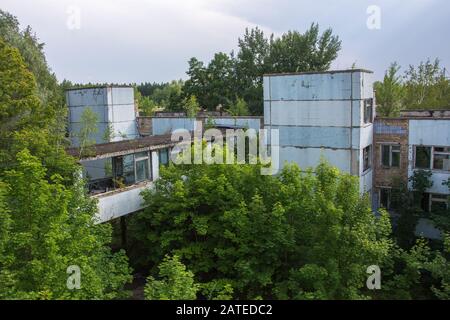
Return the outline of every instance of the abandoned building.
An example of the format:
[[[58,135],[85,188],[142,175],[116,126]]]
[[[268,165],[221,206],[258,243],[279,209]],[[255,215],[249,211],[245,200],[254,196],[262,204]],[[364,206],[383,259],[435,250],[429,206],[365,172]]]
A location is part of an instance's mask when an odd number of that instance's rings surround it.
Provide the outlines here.
[[[69,110],[69,133],[73,146],[66,151],[78,159],[83,168],[83,176],[88,182],[88,188],[91,196],[98,200],[98,212],[97,221],[101,223],[138,211],[142,209],[142,198],[140,194],[144,189],[152,187],[153,183],[159,176],[159,166],[168,164],[172,150],[176,143],[171,140],[171,132],[177,129],[185,129],[189,131],[194,131],[201,127],[206,127],[206,123],[210,116],[206,114],[200,115],[196,118],[189,118],[181,114],[161,113],[154,117],[140,117],[135,107],[133,87],[110,86],[75,89],[66,91],[66,97]],[[243,129],[250,128],[258,130],[262,127],[262,117],[247,116],[243,117],[233,117],[226,115],[216,116],[214,118],[214,126],[218,128],[238,128]],[[90,110],[94,115],[96,131],[91,133],[90,138],[94,144],[84,149],[80,146],[79,135],[83,131],[82,124],[85,110]]]
[[[366,192],[371,193],[372,187],[372,174],[373,106],[373,93],[372,72],[365,70],[354,69],[350,70],[326,72],[281,74],[272,74],[264,76],[264,127],[279,130],[280,164],[287,162],[295,162],[302,168],[315,167],[323,156],[332,165],[343,171],[359,177],[361,193]]]
[[[433,184],[424,195],[423,206],[426,212],[437,206],[448,206],[449,187],[442,183],[450,178],[450,110],[404,111],[399,118],[377,118],[374,97],[372,72],[362,69],[350,70],[280,74],[268,74],[263,77],[264,95],[264,117],[232,117],[220,112],[200,114],[194,119],[186,117],[183,113],[169,113],[161,112],[151,117],[140,117],[135,107],[133,87],[116,86],[74,89],[68,90],[66,94],[69,111],[69,129],[73,146],[67,152],[79,158],[92,197],[98,199],[98,222],[105,222],[141,210],[142,204],[141,191],[152,186],[154,180],[158,178],[160,166],[168,164],[175,142],[171,141],[171,133],[177,129],[196,130],[212,119],[216,128],[265,129],[278,129],[279,141],[266,141],[269,146],[276,143],[279,148],[279,163],[294,162],[302,168],[315,167],[322,157],[342,171],[359,177],[361,195],[366,192],[370,197],[375,211],[382,206],[389,210],[394,179],[399,179],[411,187],[409,180],[416,170],[425,169],[431,171]],[[92,138],[96,143],[87,150],[82,150],[77,134],[80,130],[83,114],[88,107],[95,114],[97,129]],[[430,220],[425,217],[420,219],[415,234],[439,240],[441,235]]]

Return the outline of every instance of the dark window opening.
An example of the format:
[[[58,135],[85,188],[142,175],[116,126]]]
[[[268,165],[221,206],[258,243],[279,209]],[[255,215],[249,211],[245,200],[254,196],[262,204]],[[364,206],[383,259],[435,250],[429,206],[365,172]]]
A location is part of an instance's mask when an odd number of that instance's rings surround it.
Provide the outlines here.
[[[370,145],[363,149],[363,171],[366,171],[371,168],[371,160],[372,146]]]
[[[415,159],[415,166],[416,168],[425,169],[430,169],[431,167],[431,147],[416,146]]]
[[[381,148],[381,158],[382,166],[387,167],[400,167],[400,146],[396,145],[382,145]]]
[[[365,99],[364,102],[364,123],[372,123],[373,121],[373,99],[371,98],[369,99]]]
[[[387,188],[381,188],[380,191],[380,206],[388,210],[390,209],[391,201],[391,189]]]

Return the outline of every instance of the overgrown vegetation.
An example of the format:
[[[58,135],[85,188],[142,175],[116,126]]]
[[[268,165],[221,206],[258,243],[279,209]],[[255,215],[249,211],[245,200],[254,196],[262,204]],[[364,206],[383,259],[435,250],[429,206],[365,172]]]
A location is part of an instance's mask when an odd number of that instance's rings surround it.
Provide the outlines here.
[[[382,116],[390,117],[399,115],[399,110],[408,109],[448,109],[450,98],[450,81],[446,76],[446,69],[441,66],[438,58],[433,61],[429,59],[416,66],[410,65],[404,72],[403,76],[399,75],[400,67],[397,63],[392,63],[386,73],[382,82],[375,83],[377,105],[377,113]]]
[[[83,182],[78,177],[79,168],[74,159],[65,154],[67,143],[65,135],[66,112],[62,92],[47,65],[42,50],[43,46],[39,43],[29,27],[20,32],[17,19],[0,10],[0,214],[0,299],[112,299],[126,296],[123,285],[131,280],[127,257],[123,251],[113,253],[109,247],[111,240],[111,230],[109,225],[95,225],[96,204],[86,193]],[[81,273],[81,288],[74,290],[67,287],[68,271],[69,266],[79,266]]]

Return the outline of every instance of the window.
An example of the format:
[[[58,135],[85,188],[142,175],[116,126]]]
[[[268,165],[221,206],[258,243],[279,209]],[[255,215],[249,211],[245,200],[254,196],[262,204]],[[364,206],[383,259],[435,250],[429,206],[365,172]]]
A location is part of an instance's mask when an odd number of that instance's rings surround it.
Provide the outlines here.
[[[400,146],[398,145],[381,145],[381,162],[383,166],[388,167],[400,167]]]
[[[139,182],[150,179],[150,172],[149,168],[150,168],[149,154],[150,153],[146,152],[135,153],[135,176],[136,182]]]
[[[127,186],[132,185],[138,182],[151,179],[150,157],[148,152],[141,152],[139,153],[131,154],[117,157],[113,158],[113,170],[114,178],[118,184],[123,184]]]
[[[415,167],[421,169],[432,169],[437,170],[450,171],[450,147],[435,147],[415,146]]]
[[[165,148],[167,149],[163,149],[159,150],[159,159],[160,165],[168,165],[169,163],[169,149]]]
[[[366,171],[371,168],[371,160],[372,146],[370,145],[363,149],[363,171]]]
[[[422,209],[427,212],[438,213],[447,210],[449,205],[449,195],[424,193],[423,195],[422,202]]]
[[[437,194],[432,194],[431,197],[431,211],[433,212],[437,212],[444,211],[448,209],[448,197],[447,195]]]
[[[391,189],[389,188],[380,188],[380,207],[382,207],[388,210],[390,209],[391,201]]]
[[[433,169],[440,170],[450,171],[450,147],[434,147],[433,158]]]
[[[122,176],[124,181],[123,181],[126,185],[130,185],[134,183],[135,182],[134,169],[134,155],[130,154],[132,155],[127,155],[122,157],[122,165],[123,171],[121,175]]]
[[[364,102],[364,123],[372,123],[373,113],[373,99],[371,98],[369,99],[365,99]]]
[[[431,167],[431,147],[417,146],[416,145],[415,158],[415,166],[416,168],[425,169],[430,169]]]

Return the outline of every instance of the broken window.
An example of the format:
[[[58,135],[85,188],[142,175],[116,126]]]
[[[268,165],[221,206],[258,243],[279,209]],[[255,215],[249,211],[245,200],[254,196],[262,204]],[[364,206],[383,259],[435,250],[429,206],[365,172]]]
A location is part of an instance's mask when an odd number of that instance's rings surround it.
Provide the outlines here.
[[[400,146],[398,145],[382,145],[381,148],[381,162],[384,167],[399,167],[400,165]]]
[[[371,160],[372,146],[370,145],[363,149],[363,171],[366,171],[371,168]]]
[[[369,99],[365,99],[364,102],[364,123],[372,123],[373,115],[373,99],[371,98]]]
[[[450,147],[434,147],[433,158],[433,169],[441,170],[450,171]]]
[[[421,169],[430,169],[431,167],[431,147],[417,146],[416,145],[415,152],[415,167]]]
[[[431,212],[439,212],[446,211],[448,208],[448,201],[449,203],[448,197],[447,195],[437,194],[432,194],[431,197]]]

